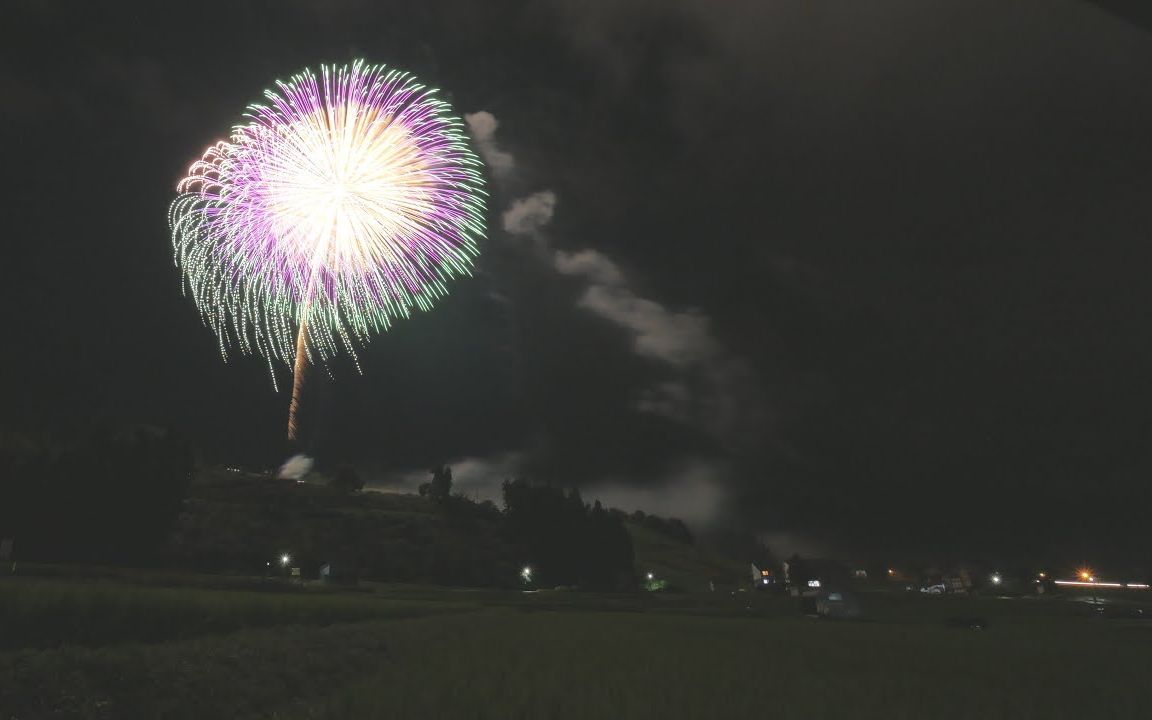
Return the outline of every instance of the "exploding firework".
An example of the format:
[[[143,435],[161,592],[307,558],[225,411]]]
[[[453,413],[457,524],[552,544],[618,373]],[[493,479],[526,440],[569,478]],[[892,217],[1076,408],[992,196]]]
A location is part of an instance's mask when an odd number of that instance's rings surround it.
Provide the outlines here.
[[[225,359],[231,346],[266,357],[275,384],[275,362],[294,366],[294,380],[289,416],[289,438],[296,437],[296,413],[307,363],[324,362],[343,349],[356,360],[356,348],[415,309],[427,310],[446,293],[451,278],[469,274],[484,231],[485,206],[481,163],[468,145],[463,126],[445,102],[407,73],[357,62],[347,67],[321,67],[319,76],[308,69],[265,92],[265,103],[251,105],[229,139],[211,146],[177,185],[178,195],[169,212],[176,263],[206,325],[215,332]]]

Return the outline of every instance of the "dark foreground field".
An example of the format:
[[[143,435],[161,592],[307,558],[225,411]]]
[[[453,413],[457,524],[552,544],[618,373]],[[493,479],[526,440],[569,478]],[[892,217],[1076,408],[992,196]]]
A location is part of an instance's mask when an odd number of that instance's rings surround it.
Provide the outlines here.
[[[123,580],[3,577],[0,581],[0,719],[56,718],[749,718],[1152,718],[1152,623],[1146,620],[1091,618],[1082,603],[1041,599],[929,598],[874,593],[863,596],[869,620],[856,622],[819,621],[797,615],[788,600],[738,594],[617,597],[551,593],[487,593],[383,586],[356,593],[215,589],[192,586],[157,587]]]

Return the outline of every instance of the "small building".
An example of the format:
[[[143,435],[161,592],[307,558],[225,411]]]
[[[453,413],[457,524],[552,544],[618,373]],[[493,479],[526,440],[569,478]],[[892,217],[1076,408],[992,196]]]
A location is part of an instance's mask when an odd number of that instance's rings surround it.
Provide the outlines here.
[[[751,581],[753,589],[765,590],[776,589],[778,579],[774,571],[765,564],[759,565],[754,562],[751,565]]]

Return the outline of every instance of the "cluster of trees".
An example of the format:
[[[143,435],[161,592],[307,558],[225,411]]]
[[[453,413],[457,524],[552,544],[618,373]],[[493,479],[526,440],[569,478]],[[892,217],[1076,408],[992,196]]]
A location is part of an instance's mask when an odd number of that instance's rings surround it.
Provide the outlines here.
[[[435,501],[443,501],[451,497],[451,494],[453,482],[451,468],[445,465],[434,468],[431,472],[432,477],[430,481],[422,484],[418,487],[418,493],[423,497],[427,497]]]
[[[16,556],[27,559],[93,562],[144,562],[154,559],[165,543],[191,479],[193,463],[189,445],[169,432],[149,426],[110,430],[100,430],[63,438],[6,434],[0,437],[0,537],[14,538]]]
[[[585,504],[577,488],[563,489],[518,479],[503,483],[505,528],[510,542],[519,550],[527,565],[533,569],[532,581],[543,586],[577,586],[590,589],[625,589],[635,584],[633,545],[620,513],[608,511],[597,501],[591,505]]]
[[[686,543],[691,544],[694,538],[686,524],[680,518],[665,518],[636,510],[628,518],[636,524],[644,526],[673,539]]]
[[[352,467],[346,465],[341,467],[329,482],[329,487],[341,492],[350,492],[363,489],[364,485],[364,481]]]
[[[288,483],[270,478],[208,471],[196,481],[169,543],[169,561],[175,566],[207,572],[278,575],[283,572],[277,558],[286,553],[306,577],[316,577],[322,564],[331,563],[335,574],[375,580],[469,586],[508,586],[516,580],[515,554],[502,537],[502,514],[494,504],[478,504],[455,496],[435,505],[413,494],[333,492],[330,486]]]
[[[63,439],[0,434],[0,538],[15,538],[17,557],[32,560],[115,563],[167,562],[208,571],[264,572],[281,552],[289,552],[307,571],[333,560],[377,579],[468,585],[507,585],[519,582],[520,567],[531,566],[533,584],[543,587],[566,586],[605,590],[624,589],[635,585],[633,547],[625,522],[634,522],[688,543],[693,539],[683,522],[638,512],[631,515],[584,502],[579,491],[517,479],[503,483],[504,508],[454,495],[451,467],[439,466],[419,489],[420,497],[357,492],[365,483],[351,467],[340,468],[325,487],[290,484],[233,471],[207,475],[192,486],[193,458],[189,445],[169,432],[150,426],[74,435]]]

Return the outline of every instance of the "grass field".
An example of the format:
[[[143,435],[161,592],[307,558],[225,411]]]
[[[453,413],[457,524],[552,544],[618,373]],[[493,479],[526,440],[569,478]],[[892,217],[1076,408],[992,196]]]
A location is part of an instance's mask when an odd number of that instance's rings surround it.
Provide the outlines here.
[[[1152,622],[1090,619],[1077,603],[1036,599],[942,598],[872,594],[864,596],[867,621],[826,622],[797,615],[788,599],[754,595],[589,596],[570,593],[507,593],[382,586],[355,594],[246,592],[189,586],[164,588],[118,581],[70,580],[59,578],[0,578],[0,719],[31,720],[42,718],[281,718],[287,720],[366,718],[1152,718]],[[974,617],[987,629],[967,628]]]
[[[431,600],[396,600],[359,596],[293,592],[253,592],[191,588],[158,588],[103,582],[69,582],[60,580],[6,581],[0,587],[0,651],[21,648],[50,648],[65,645],[95,646],[131,642],[157,643],[245,629],[290,625],[325,625],[384,617],[395,618],[468,611],[479,607],[462,601],[448,603]]]

